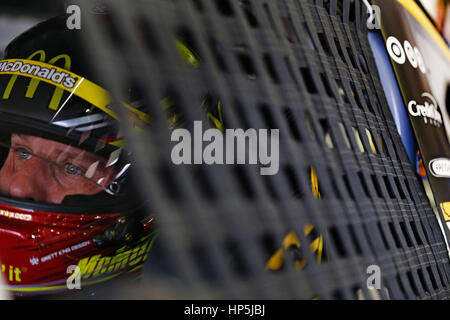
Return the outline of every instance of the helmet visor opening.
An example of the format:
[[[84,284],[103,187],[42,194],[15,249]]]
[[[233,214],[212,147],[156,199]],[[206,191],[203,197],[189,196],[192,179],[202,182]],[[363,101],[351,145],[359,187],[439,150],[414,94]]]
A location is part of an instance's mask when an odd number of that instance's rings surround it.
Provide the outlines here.
[[[77,196],[77,201],[91,205],[95,195],[105,193],[113,198],[121,196],[120,183],[130,165],[119,159],[122,149],[118,149],[107,158],[95,153],[80,149],[74,146],[51,140],[18,132],[2,132],[0,136],[0,196],[14,199],[31,201],[46,204],[64,204],[65,199],[72,196]]]

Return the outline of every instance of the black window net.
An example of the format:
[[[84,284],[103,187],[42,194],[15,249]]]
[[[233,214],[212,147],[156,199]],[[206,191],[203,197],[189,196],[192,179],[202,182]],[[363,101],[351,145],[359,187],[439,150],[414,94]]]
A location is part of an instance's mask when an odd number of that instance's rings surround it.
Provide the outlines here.
[[[125,101],[131,84],[151,116],[151,130],[137,133],[128,122],[123,108],[115,107],[122,119],[128,144],[138,159],[140,191],[149,202],[148,210],[157,220],[159,235],[149,256],[139,291],[134,295],[142,298],[233,299],[444,299],[449,297],[449,261],[445,241],[435,215],[422,186],[411,166],[387,104],[367,38],[366,8],[361,1],[311,0],[242,1],[232,0],[168,0],[106,1],[92,8],[92,1],[78,0],[83,12],[108,12],[108,17],[100,22],[95,16],[83,14],[83,26],[92,29],[85,37],[86,50],[97,72],[111,92],[115,101]],[[174,165],[171,160],[171,128],[179,126],[190,128],[194,120],[203,119],[204,126],[213,118],[226,128],[279,129],[279,172],[274,175],[260,175],[260,165]],[[205,119],[204,105],[210,101],[221,106],[221,113]],[[380,277],[379,289],[368,286],[378,270]]]

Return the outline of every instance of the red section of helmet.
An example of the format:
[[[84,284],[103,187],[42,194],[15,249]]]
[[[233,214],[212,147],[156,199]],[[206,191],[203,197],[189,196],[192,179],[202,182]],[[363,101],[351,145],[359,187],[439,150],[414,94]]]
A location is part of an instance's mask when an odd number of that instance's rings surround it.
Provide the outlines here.
[[[113,256],[124,251],[123,247],[118,251],[121,246],[99,247],[93,241],[94,235],[117,223],[120,213],[114,214],[85,215],[75,214],[50,213],[35,211],[28,211],[3,205],[0,205],[0,251],[0,272],[3,276],[9,291],[14,295],[18,296],[26,294],[41,294],[55,291],[48,288],[54,286],[59,288],[58,292],[67,291],[66,282],[70,274],[66,269],[71,265],[78,266],[81,260],[96,256],[104,257]],[[148,250],[144,248],[146,252],[145,258],[140,259],[139,263],[144,263]],[[123,271],[120,265],[113,271]],[[138,253],[139,248],[132,252]],[[132,266],[136,269],[137,263]],[[123,262],[124,267],[128,266]],[[37,288],[46,288],[42,290]]]

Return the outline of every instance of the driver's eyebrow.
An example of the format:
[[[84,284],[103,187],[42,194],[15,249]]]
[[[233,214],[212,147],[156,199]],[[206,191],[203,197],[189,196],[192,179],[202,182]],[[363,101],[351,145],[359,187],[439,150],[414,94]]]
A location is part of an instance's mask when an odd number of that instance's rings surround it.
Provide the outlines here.
[[[17,140],[18,137],[21,142],[28,142],[30,136],[24,135],[25,134],[21,134],[15,133],[17,134],[12,135],[11,139],[11,143],[16,139],[13,139],[13,135]]]

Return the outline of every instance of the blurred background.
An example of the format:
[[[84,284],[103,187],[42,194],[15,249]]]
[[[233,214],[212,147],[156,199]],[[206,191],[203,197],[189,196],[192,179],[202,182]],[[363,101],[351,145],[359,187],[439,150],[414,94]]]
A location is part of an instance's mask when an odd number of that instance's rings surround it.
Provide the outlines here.
[[[434,20],[435,24],[438,29],[445,37],[448,44],[450,41],[450,7],[449,5],[450,1],[446,0],[420,0],[420,2],[428,13],[430,17]]]
[[[0,56],[3,56],[3,51],[8,43],[16,36],[37,23],[45,20],[53,16],[64,12],[65,5],[65,1],[59,1],[45,0],[37,1],[15,0],[1,0],[0,5]]]

